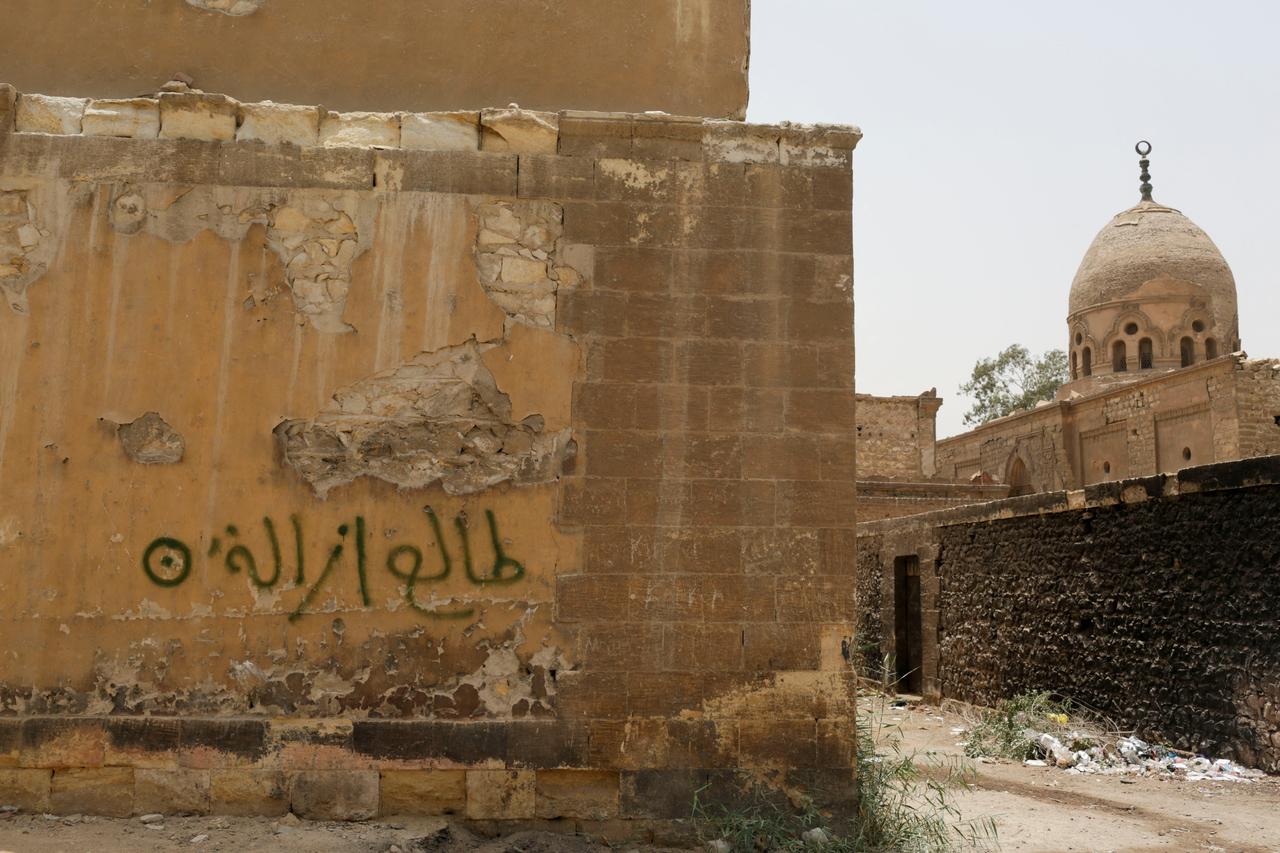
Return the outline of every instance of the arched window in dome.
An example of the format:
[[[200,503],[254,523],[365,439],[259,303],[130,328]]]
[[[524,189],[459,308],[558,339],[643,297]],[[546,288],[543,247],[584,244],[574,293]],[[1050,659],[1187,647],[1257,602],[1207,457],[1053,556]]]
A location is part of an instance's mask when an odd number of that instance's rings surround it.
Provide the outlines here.
[[[1142,338],[1139,342],[1139,369],[1146,370],[1153,368],[1153,346],[1151,338]]]
[[[1071,379],[1073,380],[1077,379],[1078,353],[1073,350],[1071,354],[1071,364],[1070,371]]]
[[[1120,339],[1114,342],[1112,349],[1112,366],[1113,372],[1123,372],[1127,370],[1127,352],[1126,343]]]
[[[1194,363],[1195,357],[1195,350],[1193,338],[1184,336],[1181,340],[1180,344],[1181,364],[1182,367],[1190,366]]]
[[[1211,360],[1218,357],[1218,345],[1215,339],[1211,338],[1207,338],[1205,341],[1205,354],[1206,360]]]
[[[1092,371],[1091,348],[1086,346],[1083,350],[1082,357],[1082,372],[1083,376],[1090,376]]]

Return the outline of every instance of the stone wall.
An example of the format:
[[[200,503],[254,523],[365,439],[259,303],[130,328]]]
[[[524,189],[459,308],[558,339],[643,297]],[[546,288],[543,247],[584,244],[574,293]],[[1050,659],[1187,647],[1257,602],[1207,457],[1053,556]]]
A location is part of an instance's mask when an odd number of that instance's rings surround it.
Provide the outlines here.
[[[937,481],[923,482],[879,481],[859,480],[857,484],[858,495],[857,518],[860,523],[894,518],[1002,499],[1009,495],[1009,487],[998,484],[950,483]]]
[[[918,557],[922,580],[925,691],[931,695],[987,704],[1026,690],[1047,690],[1089,705],[1148,738],[1181,748],[1228,756],[1272,772],[1280,771],[1280,552],[1273,533],[1280,521],[1280,456],[1185,469],[1178,473],[1104,484],[1078,492],[1047,494],[860,526],[858,587],[863,633],[879,642],[881,652],[895,653],[894,560],[906,556]]]
[[[849,797],[852,705],[845,649],[853,630],[854,418],[850,214],[852,129],[753,126],[668,116],[495,110],[464,114],[348,114],[184,92],[123,102],[18,96],[0,86],[0,483],[0,801],[56,812],[208,811],[341,817],[454,811],[479,820],[566,819],[600,832],[627,818],[623,835],[688,814],[696,789],[716,800],[758,782],[840,803]]]
[[[1280,360],[1269,359],[1246,362],[1241,378],[1238,405],[1241,455],[1245,457],[1280,454],[1280,373]]]
[[[96,0],[89,15],[82,0],[7,0],[4,7],[5,47],[0,76],[24,90],[56,95],[125,98],[156,90],[177,72],[191,76],[200,87],[250,101],[321,103],[335,110],[462,110],[515,102],[528,109],[662,110],[673,114],[742,119],[748,102],[749,0],[581,0],[571,3],[536,0],[398,0]]]
[[[859,477],[868,480],[902,480],[919,481],[931,479],[935,473],[934,451],[936,438],[936,414],[942,403],[934,390],[916,397],[881,397],[870,395],[858,395],[858,412],[856,430],[859,453]]]

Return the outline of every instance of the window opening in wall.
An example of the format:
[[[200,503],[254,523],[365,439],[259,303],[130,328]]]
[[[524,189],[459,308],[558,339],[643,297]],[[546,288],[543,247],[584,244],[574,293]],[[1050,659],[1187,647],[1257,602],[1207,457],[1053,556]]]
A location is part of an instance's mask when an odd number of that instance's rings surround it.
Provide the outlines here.
[[[1194,343],[1191,337],[1182,337],[1180,344],[1181,366],[1186,367],[1194,364]]]
[[[1110,474],[1111,470],[1111,466],[1109,461],[1104,461],[1102,467],[1104,474]]]
[[[1073,351],[1071,355],[1071,366],[1070,371],[1071,379],[1074,380],[1077,378],[1077,372],[1078,354]]]
[[[1139,353],[1140,369],[1151,369],[1153,365],[1153,345],[1150,338],[1142,338],[1139,343]]]
[[[1203,332],[1205,328],[1205,324],[1201,320],[1197,320],[1193,322],[1192,327],[1193,331],[1197,334]]]
[[[1214,359],[1218,357],[1218,348],[1216,340],[1212,338],[1207,338],[1205,341],[1205,345],[1206,359]]]
[[[1280,414],[1274,416],[1274,421],[1275,425],[1280,426]]]
[[[1077,332],[1075,336],[1075,343],[1078,347],[1082,342],[1082,333]]]
[[[1130,322],[1125,325],[1124,330],[1125,334],[1129,335],[1133,335],[1137,334],[1139,328],[1137,324],[1133,322]]]
[[[917,694],[922,693],[922,613],[918,554],[896,557],[894,562],[895,580],[895,654],[900,691]]]
[[[1085,347],[1083,351],[1082,360],[1082,372],[1084,376],[1090,376],[1092,372],[1091,357],[1091,350],[1089,347]]]
[[[1123,372],[1127,370],[1127,353],[1125,341],[1116,341],[1113,345],[1113,363],[1112,368],[1114,372]]]
[[[1182,451],[1182,456],[1185,461],[1190,461],[1192,457],[1192,450],[1188,447],[1184,447]]]

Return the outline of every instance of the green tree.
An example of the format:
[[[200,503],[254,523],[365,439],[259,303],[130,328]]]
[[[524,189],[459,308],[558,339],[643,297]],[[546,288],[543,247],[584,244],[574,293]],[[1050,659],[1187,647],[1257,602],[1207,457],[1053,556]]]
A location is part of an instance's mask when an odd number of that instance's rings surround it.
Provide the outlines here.
[[[974,399],[974,404],[964,416],[964,423],[970,426],[982,424],[1017,411],[1030,409],[1043,400],[1052,400],[1058,390],[1067,380],[1067,358],[1065,352],[1059,349],[1049,350],[1037,359],[1023,346],[1013,343],[995,357],[981,359],[975,366],[970,380],[959,388],[961,393]]]

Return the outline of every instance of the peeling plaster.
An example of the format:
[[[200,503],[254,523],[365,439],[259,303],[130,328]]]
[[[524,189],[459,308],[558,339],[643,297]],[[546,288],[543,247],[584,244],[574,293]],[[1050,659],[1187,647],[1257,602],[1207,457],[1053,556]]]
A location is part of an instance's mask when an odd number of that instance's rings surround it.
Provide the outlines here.
[[[44,276],[58,251],[73,204],[84,194],[75,185],[68,191],[65,184],[43,183],[35,186],[7,189],[0,183],[0,292],[12,311],[21,314],[29,313],[27,291],[32,284]]]
[[[265,5],[266,0],[184,0],[187,4],[198,9],[236,17],[250,15],[254,13]]]
[[[110,206],[111,225],[117,231],[125,234],[148,233],[175,243],[187,242],[202,230],[210,230],[229,242],[241,241],[253,224],[266,226],[267,244],[285,267],[285,283],[292,293],[296,312],[320,332],[339,333],[354,331],[343,319],[350,287],[353,261],[371,247],[377,201],[367,194],[313,190],[249,189],[202,186],[175,194],[171,187],[119,188]],[[266,301],[273,293],[265,288],[254,295],[255,301]]]
[[[328,406],[315,419],[283,421],[275,430],[284,458],[323,498],[333,487],[347,484],[364,475],[408,488],[422,488],[438,482],[451,495],[474,494],[504,481],[522,485],[554,481],[576,450],[568,429],[547,433],[541,416],[533,415],[515,423],[509,396],[501,391],[481,356],[482,347],[474,341],[420,355],[404,364],[359,381],[337,392]]]

